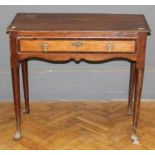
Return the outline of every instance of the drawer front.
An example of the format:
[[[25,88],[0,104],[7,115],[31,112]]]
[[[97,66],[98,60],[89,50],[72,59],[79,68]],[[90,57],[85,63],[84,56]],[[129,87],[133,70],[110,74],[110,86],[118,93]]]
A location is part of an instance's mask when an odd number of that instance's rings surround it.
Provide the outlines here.
[[[135,40],[51,40],[47,39],[43,40],[39,39],[34,40],[32,39],[20,39],[19,42],[19,51],[22,52],[135,52]]]

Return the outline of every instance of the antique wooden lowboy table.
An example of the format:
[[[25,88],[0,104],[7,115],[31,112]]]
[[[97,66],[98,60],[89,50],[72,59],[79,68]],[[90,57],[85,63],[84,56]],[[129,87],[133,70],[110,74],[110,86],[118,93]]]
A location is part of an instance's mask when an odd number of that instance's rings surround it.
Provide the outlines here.
[[[78,62],[82,60],[93,62],[102,62],[115,59],[123,59],[131,62],[129,91],[128,112],[129,116],[133,114],[133,131],[130,139],[135,143],[139,143],[136,132],[138,119],[143,78],[145,61],[145,51],[147,34],[151,31],[143,15],[115,14],[58,14],[36,13],[18,13],[6,31],[9,33],[10,40],[11,58],[10,60],[11,64],[12,78],[14,102],[16,119],[16,128],[15,139],[21,139],[21,121],[20,98],[20,90],[19,69],[20,63],[22,68],[23,83],[25,100],[25,109],[24,113],[29,113],[29,103],[28,80],[28,72],[27,61],[30,59],[41,59],[53,62],[67,62],[71,60]],[[134,100],[134,106],[132,106],[133,98]]]

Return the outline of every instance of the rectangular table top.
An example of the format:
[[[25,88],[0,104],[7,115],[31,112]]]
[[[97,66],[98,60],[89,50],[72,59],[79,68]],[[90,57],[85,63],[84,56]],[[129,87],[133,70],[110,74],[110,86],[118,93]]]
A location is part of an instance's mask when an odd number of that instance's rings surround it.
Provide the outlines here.
[[[139,14],[107,14],[87,13],[17,13],[14,19],[10,25],[7,29],[8,33],[10,31],[131,31],[146,32],[150,32],[150,29],[144,16],[145,15]]]

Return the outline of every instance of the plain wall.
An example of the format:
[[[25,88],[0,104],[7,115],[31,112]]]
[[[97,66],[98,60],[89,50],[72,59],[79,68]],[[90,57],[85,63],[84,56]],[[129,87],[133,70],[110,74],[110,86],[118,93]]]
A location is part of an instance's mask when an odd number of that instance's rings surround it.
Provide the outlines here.
[[[54,64],[41,61],[29,61],[29,78],[30,100],[102,100],[123,99],[127,99],[128,93],[129,77],[130,63],[126,61],[111,61],[107,63],[99,64],[88,64],[84,62],[77,64],[75,62],[71,62],[67,64]],[[146,17],[152,31],[150,36],[148,37],[146,57],[146,66],[142,96],[143,99],[155,99],[155,56],[155,37],[154,33],[155,29],[155,22],[154,18],[155,12],[155,6],[0,6],[0,100],[12,100],[12,90],[11,81],[10,66],[9,59],[10,61],[9,41],[8,36],[6,33],[6,29],[14,17],[17,12],[29,12],[70,13],[107,13],[144,14]],[[23,97],[22,84],[21,86],[21,94]]]

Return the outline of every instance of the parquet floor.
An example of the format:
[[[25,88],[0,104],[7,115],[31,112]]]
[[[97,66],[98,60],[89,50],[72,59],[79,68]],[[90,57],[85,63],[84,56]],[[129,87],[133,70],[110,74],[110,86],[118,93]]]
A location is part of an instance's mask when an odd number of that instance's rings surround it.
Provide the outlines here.
[[[37,149],[68,150],[89,150],[96,150],[133,149],[155,149],[155,102],[146,102],[141,104],[140,118],[138,131],[141,141],[140,145],[134,145],[130,142],[131,126],[132,121],[131,117],[127,117],[127,102],[118,101],[112,102],[98,102],[92,101],[82,102],[70,102],[54,101],[56,102],[43,103],[39,102],[31,103],[31,113],[27,115],[22,113],[22,130],[23,138],[20,140],[13,140],[12,137],[15,130],[15,122],[13,104],[11,103],[0,103],[0,149],[12,149],[14,150]]]

